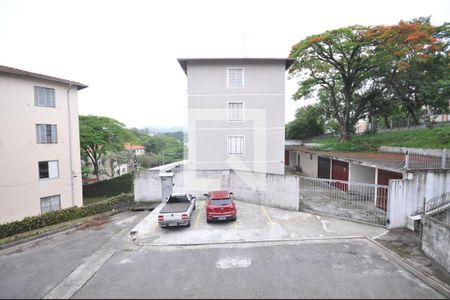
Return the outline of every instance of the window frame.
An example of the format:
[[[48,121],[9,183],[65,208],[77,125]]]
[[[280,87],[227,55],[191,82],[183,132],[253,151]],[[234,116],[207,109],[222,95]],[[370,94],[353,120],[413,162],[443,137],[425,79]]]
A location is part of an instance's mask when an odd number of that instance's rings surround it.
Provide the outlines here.
[[[243,67],[237,66],[235,67],[227,67],[226,70],[226,87],[229,88],[241,89],[245,88],[245,68]],[[242,71],[242,86],[238,87],[234,86],[230,86],[229,76],[230,74],[230,70],[235,70],[237,69],[241,69]]]
[[[244,122],[245,120],[245,102],[241,100],[237,101],[227,101],[227,122]],[[231,113],[230,104],[242,104],[242,118],[239,120],[231,119]]]
[[[34,106],[56,108],[56,93],[54,88],[50,88],[42,86],[36,86],[38,85],[34,86]],[[46,94],[46,91],[51,91],[52,99],[49,101],[51,102],[50,105],[47,105],[47,98],[45,98]],[[39,102],[38,92],[39,89],[43,89],[44,101]]]
[[[56,144],[58,143],[57,124],[46,124],[38,123],[40,124],[36,124],[36,132],[37,144]],[[40,132],[39,126],[45,126],[45,141],[43,141],[39,138],[41,137]],[[51,128],[50,129],[54,128],[54,131],[52,130],[51,129],[49,133],[47,129],[47,128]],[[55,138],[53,142],[53,134]],[[49,140],[50,138],[50,142]]]
[[[49,160],[45,161],[38,161],[38,170],[39,180],[49,180],[56,179],[60,177],[59,165],[59,161],[57,160]],[[47,163],[47,173],[48,177],[41,177],[41,173],[40,166],[41,163]],[[56,162],[56,176],[52,177],[50,177],[50,162]]]
[[[245,155],[246,151],[245,142],[246,138],[245,135],[227,135],[227,147],[226,152],[227,150],[227,155]],[[242,150],[242,153],[230,153],[230,138],[242,138],[242,142],[243,141],[241,146]]]
[[[40,204],[41,214],[43,214],[52,211],[60,210],[61,208],[61,195],[59,194],[55,195],[48,196],[42,197],[40,197]],[[43,200],[50,200],[50,209],[43,211]],[[57,197],[58,201],[58,208],[55,209],[51,206],[53,206],[51,202],[52,198],[55,198],[53,197]]]

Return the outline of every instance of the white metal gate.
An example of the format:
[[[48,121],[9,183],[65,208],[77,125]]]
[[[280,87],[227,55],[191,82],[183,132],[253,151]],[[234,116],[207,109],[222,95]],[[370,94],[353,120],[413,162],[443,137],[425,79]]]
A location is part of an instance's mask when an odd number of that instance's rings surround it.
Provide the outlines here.
[[[323,214],[341,218],[350,219],[381,226],[386,226],[388,202],[388,197],[389,187],[382,185],[368,184],[327,179],[304,177],[300,177],[300,201],[299,206],[301,211]]]

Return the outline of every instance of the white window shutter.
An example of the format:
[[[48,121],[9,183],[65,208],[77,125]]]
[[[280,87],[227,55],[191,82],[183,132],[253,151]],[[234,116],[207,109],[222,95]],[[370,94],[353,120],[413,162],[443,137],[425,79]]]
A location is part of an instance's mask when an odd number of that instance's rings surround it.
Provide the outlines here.
[[[51,143],[57,143],[57,126],[55,125],[51,125]]]
[[[58,161],[50,161],[48,162],[49,178],[55,178],[59,177],[58,166]]]

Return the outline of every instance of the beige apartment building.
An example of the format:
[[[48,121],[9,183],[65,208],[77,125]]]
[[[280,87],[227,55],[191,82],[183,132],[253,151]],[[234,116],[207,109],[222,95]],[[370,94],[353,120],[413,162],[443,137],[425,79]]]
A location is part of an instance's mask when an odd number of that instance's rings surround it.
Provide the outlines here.
[[[82,192],[77,92],[87,86],[81,83],[11,68],[0,65],[0,161],[2,167],[0,173],[0,224],[22,219],[28,216],[38,215],[48,211],[82,205]]]

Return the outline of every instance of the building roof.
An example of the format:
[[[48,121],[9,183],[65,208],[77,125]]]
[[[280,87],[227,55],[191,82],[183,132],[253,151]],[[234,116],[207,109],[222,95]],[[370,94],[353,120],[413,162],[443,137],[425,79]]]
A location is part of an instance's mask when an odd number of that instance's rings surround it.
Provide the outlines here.
[[[126,144],[124,146],[125,149],[130,150],[145,149],[145,147],[140,145],[136,145]]]
[[[286,150],[297,151],[307,153],[315,154],[322,157],[326,157],[339,160],[343,160],[352,162],[371,167],[376,167],[393,171],[398,172],[403,172],[404,166],[405,154],[397,153],[375,152],[350,152],[328,151],[323,151],[315,150],[305,147],[306,146],[290,145],[291,146],[286,145],[285,148]]]
[[[87,85],[77,82],[59,78],[41,74],[26,71],[18,69],[0,65],[0,73],[14,75],[22,77],[32,78],[44,80],[48,81],[61,83],[74,85],[75,86],[80,90],[85,88],[88,87]]]
[[[281,61],[285,63],[285,69],[287,70],[292,64],[295,60],[296,59],[290,58],[179,58],[177,59],[182,68],[186,75],[187,73],[187,63],[190,62],[194,61],[198,62],[215,61],[240,61],[244,62],[265,61]]]

